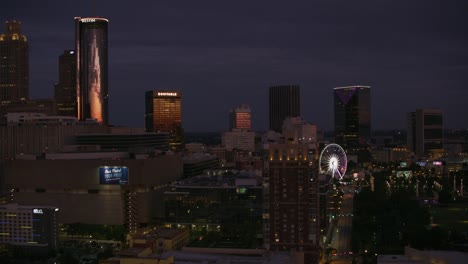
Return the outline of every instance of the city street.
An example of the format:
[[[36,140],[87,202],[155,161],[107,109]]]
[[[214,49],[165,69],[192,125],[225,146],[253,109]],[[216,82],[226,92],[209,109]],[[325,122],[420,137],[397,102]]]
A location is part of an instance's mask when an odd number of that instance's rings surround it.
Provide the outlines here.
[[[338,263],[343,262],[341,260],[345,260],[347,261],[342,263],[349,263],[353,256],[353,252],[351,250],[352,223],[353,213],[353,209],[354,187],[348,187],[342,187],[343,194],[343,198],[341,203],[336,217],[338,218],[337,225],[333,233],[331,247],[337,249],[336,255],[332,259],[332,263]]]

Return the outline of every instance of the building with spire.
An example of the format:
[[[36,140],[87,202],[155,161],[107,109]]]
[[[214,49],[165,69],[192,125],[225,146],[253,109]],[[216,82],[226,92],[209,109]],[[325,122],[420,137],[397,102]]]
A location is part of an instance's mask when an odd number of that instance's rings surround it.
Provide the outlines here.
[[[6,112],[6,106],[12,102],[23,101],[29,99],[29,46],[27,38],[21,31],[21,22],[14,20],[14,21],[5,21],[6,28],[6,32],[0,35],[0,111],[3,119]]]

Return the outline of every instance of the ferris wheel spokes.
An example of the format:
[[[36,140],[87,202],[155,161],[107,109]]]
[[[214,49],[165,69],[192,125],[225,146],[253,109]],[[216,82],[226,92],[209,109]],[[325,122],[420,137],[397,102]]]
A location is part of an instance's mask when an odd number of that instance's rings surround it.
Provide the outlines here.
[[[330,175],[335,179],[335,174],[340,181],[343,178],[346,172],[347,164],[347,159],[346,154],[343,148],[337,144],[328,144],[322,151],[320,155],[319,162],[319,169],[320,173]]]

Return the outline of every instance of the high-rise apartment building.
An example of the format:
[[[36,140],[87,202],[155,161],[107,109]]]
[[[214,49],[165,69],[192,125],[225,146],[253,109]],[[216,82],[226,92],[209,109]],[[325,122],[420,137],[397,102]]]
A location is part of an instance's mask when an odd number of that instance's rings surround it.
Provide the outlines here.
[[[443,112],[439,109],[418,109],[414,112],[408,113],[407,118],[408,123],[407,138],[407,145],[410,151],[414,152],[418,155],[424,155],[430,152],[439,151],[443,149]]]
[[[59,58],[59,79],[57,84],[55,85],[54,96],[57,106],[57,114],[63,116],[77,116],[76,107],[77,102],[76,93],[76,56],[74,50],[65,50],[63,54]]]
[[[251,130],[251,111],[249,105],[245,104],[241,104],[240,106],[236,108],[231,110],[229,116],[229,130],[231,131],[234,129]]]
[[[319,225],[319,192],[317,175],[314,175],[313,170],[308,155],[308,144],[271,144],[269,147],[264,169],[264,201],[265,206],[264,223],[264,239],[265,247],[272,251],[294,251],[303,255],[304,263],[318,263],[319,257],[319,238],[320,234]]]
[[[0,103],[5,104],[16,101],[25,100],[29,99],[29,45],[26,36],[21,33],[21,22],[17,21],[6,21],[6,32],[0,35]]]
[[[75,17],[75,39],[76,69],[76,81],[77,115],[79,120],[94,119],[99,123],[108,124],[108,20],[104,18],[87,18]]]
[[[293,117],[300,116],[300,87],[297,85],[285,85],[281,86],[274,86],[270,87],[269,92],[269,129],[277,132],[281,133],[282,126],[285,118],[289,117]]]
[[[368,86],[355,85],[355,86],[340,87],[334,88],[334,112],[335,138],[335,142],[343,147],[348,152],[353,154],[357,152],[370,142],[371,136],[371,106],[370,87]]]
[[[145,95],[145,124],[146,132],[170,132],[170,147],[173,149],[181,149],[183,144],[182,112],[181,99],[181,91],[163,91],[160,90],[156,91],[147,91]]]

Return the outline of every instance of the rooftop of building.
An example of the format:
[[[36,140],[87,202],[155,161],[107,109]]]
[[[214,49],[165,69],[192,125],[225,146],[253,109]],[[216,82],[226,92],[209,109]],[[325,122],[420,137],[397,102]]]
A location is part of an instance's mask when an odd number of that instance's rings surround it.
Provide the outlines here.
[[[120,252],[119,255],[119,256],[124,257],[136,257],[140,254],[145,251],[147,251],[147,248],[139,247],[133,247],[126,249]]]
[[[177,229],[175,228],[167,228],[161,227],[163,228],[155,228],[146,230],[140,233],[135,234],[131,237],[134,239],[157,239],[159,238],[172,239],[179,235],[183,233],[188,232],[188,229],[182,228]]]
[[[170,251],[162,254],[163,257],[174,256],[174,264],[189,264],[212,263],[231,263],[260,264],[277,264],[292,263],[293,258],[290,253],[284,252],[278,252],[264,256],[252,254],[241,254],[242,251],[250,252],[253,250],[241,250],[233,249],[233,251],[238,251],[240,254],[220,254],[200,253],[181,251]],[[262,252],[262,250],[258,250],[256,251]]]
[[[415,263],[422,263],[412,260],[411,260],[407,257],[403,255],[378,255],[377,260],[378,263],[406,263],[410,264]]]
[[[109,22],[109,20],[105,18],[97,17],[75,17],[75,21],[77,19],[81,21],[82,22],[95,22],[96,20],[101,21]]]
[[[94,139],[94,138],[113,139],[124,138],[128,140],[129,139],[137,139],[137,137],[169,137],[169,133],[167,132],[140,132],[142,133],[131,132],[127,133],[123,131],[122,132],[118,132],[104,133],[86,134],[80,135],[75,136],[80,139],[85,139],[89,138]]]
[[[350,86],[336,87],[333,89],[337,90],[335,89],[346,89],[361,88],[371,88],[370,86],[358,85],[354,85]]]
[[[209,171],[202,175],[197,176],[179,181],[173,185],[173,187],[202,188],[210,187],[213,188],[217,187],[222,188],[235,188],[240,186],[259,187],[259,182],[257,178],[251,176],[246,173],[241,173],[236,170],[217,170],[215,171]]]
[[[56,211],[60,211],[58,210],[60,209],[54,206],[37,206],[21,205],[17,203],[6,203],[8,204],[4,204],[0,205],[0,210],[25,210],[44,209],[48,209]]]
[[[78,119],[76,117],[66,116],[49,116],[43,113],[20,112],[19,112],[14,112],[10,113],[7,113],[7,122],[12,123],[38,122],[78,122]]]
[[[202,161],[206,161],[210,160],[217,159],[217,157],[213,155],[211,155],[207,153],[194,153],[194,154],[187,156],[184,157],[183,160],[184,163],[196,163]]]
[[[22,160],[35,160],[39,159],[44,160],[87,160],[110,159],[130,159],[130,152],[116,152],[109,151],[107,152],[82,152],[60,153],[46,153],[42,155],[17,155],[15,159]]]
[[[141,257],[138,259],[167,259],[173,257],[174,259],[174,264],[191,264],[214,263],[227,263],[266,264],[275,264],[292,263],[294,256],[287,252],[277,252],[262,256],[263,250],[254,250],[258,254],[252,254],[252,250],[232,249],[223,250],[222,248],[219,253],[202,253],[204,249],[200,249],[200,253],[196,252],[180,251],[169,251],[161,254],[157,253],[153,253],[147,256]],[[118,258],[114,257],[104,261],[103,264],[115,264],[120,263]],[[136,257],[136,255],[132,256],[122,256],[123,258],[130,257]],[[137,252],[141,252],[145,249],[141,249]],[[222,251],[227,251],[223,253]],[[231,252],[238,252],[234,253]]]

